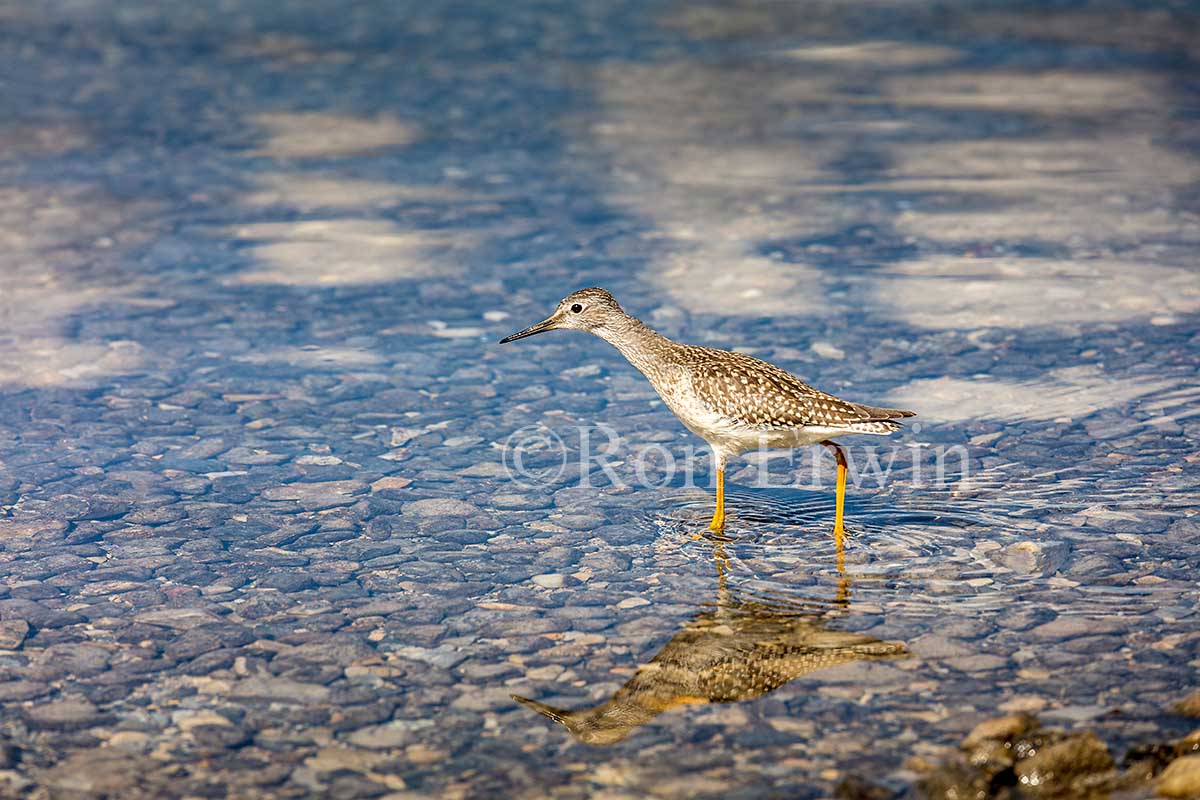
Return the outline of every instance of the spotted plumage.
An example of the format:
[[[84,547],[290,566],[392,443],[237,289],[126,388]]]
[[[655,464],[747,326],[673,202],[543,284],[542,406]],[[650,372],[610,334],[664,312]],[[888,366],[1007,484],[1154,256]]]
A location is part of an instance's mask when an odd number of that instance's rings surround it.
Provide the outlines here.
[[[741,353],[684,345],[680,350],[689,367],[691,388],[701,403],[726,418],[756,429],[789,429],[807,426],[819,426],[827,428],[845,427],[861,433],[885,433],[897,430],[901,426],[891,420],[914,415],[908,411],[880,408],[849,402],[817,390],[772,364]]]
[[[648,379],[663,400],[687,428],[705,440],[714,452],[718,474],[718,504],[712,527],[723,525],[723,477],[725,462],[739,454],[761,448],[790,448],[819,443],[834,448],[839,464],[839,513],[835,530],[841,532],[841,498],[844,491],[846,463],[842,452],[829,440],[847,434],[888,434],[901,428],[896,419],[914,416],[912,411],[876,407],[846,401],[817,390],[779,367],[744,354],[675,342],[659,334],[623,310],[610,293],[597,287],[576,291],[561,301],[553,314],[542,322],[504,339],[502,343],[554,329],[566,328],[588,331],[608,341]]]

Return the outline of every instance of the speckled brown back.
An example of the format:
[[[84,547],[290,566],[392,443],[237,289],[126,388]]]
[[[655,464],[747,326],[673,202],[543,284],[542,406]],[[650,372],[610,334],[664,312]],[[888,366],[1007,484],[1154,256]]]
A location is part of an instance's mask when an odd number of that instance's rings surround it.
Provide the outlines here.
[[[807,426],[852,427],[867,432],[895,430],[899,426],[891,420],[915,415],[910,411],[872,407],[845,401],[812,388],[789,373],[769,363],[744,354],[696,346],[680,348],[691,374],[692,389],[706,406],[735,422],[766,429]]]

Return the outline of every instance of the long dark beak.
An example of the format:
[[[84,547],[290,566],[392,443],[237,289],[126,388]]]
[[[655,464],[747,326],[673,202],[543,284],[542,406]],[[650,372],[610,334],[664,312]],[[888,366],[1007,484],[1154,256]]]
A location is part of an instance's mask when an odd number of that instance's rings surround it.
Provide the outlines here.
[[[552,330],[557,326],[553,316],[539,323],[504,338],[498,342],[502,344],[510,342],[530,336]]]
[[[559,723],[566,725],[568,724],[567,716],[568,712],[539,702],[528,698],[513,694],[509,696],[519,703],[533,709],[542,715]]]

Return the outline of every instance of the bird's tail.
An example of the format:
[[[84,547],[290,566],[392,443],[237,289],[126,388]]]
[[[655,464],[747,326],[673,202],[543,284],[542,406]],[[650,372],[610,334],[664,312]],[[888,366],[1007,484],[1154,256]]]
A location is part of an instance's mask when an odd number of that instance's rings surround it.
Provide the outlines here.
[[[855,403],[855,408],[867,417],[848,425],[854,432],[861,433],[884,435],[900,430],[902,425],[894,420],[916,416],[915,412],[909,410],[874,407]]]

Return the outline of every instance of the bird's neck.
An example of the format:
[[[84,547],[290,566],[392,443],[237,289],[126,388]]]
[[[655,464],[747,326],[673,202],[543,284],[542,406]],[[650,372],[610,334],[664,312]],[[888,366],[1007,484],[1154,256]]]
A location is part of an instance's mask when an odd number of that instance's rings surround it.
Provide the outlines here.
[[[629,315],[624,316],[593,330],[596,335],[613,345],[631,364],[648,377],[653,378],[654,374],[658,373],[674,348],[678,345],[650,328],[639,320]]]

